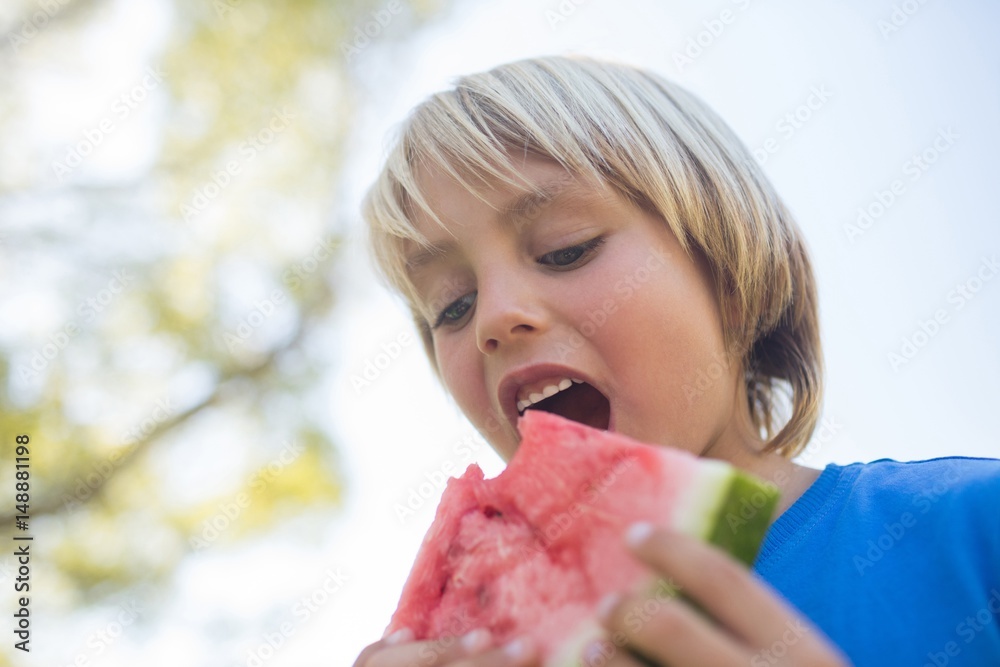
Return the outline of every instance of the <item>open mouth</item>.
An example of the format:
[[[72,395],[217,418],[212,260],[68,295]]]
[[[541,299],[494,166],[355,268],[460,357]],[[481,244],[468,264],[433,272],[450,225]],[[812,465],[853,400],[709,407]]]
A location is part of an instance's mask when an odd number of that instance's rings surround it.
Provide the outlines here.
[[[570,387],[527,407],[524,411],[535,409],[546,411],[600,430],[608,430],[610,423],[610,402],[601,392],[591,385],[585,382],[577,382]]]

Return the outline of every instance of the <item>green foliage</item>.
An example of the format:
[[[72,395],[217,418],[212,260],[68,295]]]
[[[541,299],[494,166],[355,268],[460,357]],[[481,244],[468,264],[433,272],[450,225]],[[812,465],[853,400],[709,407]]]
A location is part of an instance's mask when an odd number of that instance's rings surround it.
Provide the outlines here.
[[[68,611],[142,584],[164,585],[181,562],[204,549],[234,548],[246,540],[265,539],[277,526],[293,518],[320,527],[341,499],[343,485],[321,380],[336,360],[325,337],[336,306],[340,229],[335,194],[357,105],[348,48],[356,25],[384,5],[366,1],[173,0],[170,32],[142,74],[148,95],[82,166],[61,178],[56,166],[74,145],[46,149],[42,130],[0,149],[0,160],[24,169],[0,168],[0,278],[0,302],[15,325],[0,342],[0,458],[12,461],[15,434],[30,435],[31,481],[30,532],[35,535],[33,592],[49,612]],[[101,74],[80,64],[80,46],[115,9],[110,2],[83,2],[3,58],[5,94],[0,101],[0,120],[9,136],[24,135],[35,81],[51,58],[97,84]],[[142,116],[154,155],[126,177],[87,176],[91,162],[103,156]],[[403,34],[432,7],[401,4],[402,10],[376,39],[387,42]],[[3,507],[0,539],[10,541],[14,509]],[[104,115],[111,116],[115,96],[102,92]],[[70,115],[79,101],[68,95],[59,101]],[[6,463],[0,484],[8,490],[13,482]],[[80,122],[94,128],[101,116]],[[216,537],[205,540],[214,519]]]

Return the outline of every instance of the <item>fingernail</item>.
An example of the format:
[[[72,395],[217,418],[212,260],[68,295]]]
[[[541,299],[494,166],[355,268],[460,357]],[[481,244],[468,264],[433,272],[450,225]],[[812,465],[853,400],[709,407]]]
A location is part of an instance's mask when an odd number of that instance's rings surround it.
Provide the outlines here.
[[[413,631],[408,628],[403,628],[396,631],[386,637],[384,641],[388,645],[393,645],[413,640],[414,635]]]
[[[606,623],[610,618],[612,612],[619,603],[621,599],[621,595],[618,593],[610,593],[603,597],[599,603],[596,610],[597,617],[602,623]]]
[[[637,547],[644,543],[653,532],[653,525],[648,522],[643,521],[634,523],[627,529],[625,537],[627,543],[633,547]]]
[[[473,630],[462,637],[461,642],[462,647],[468,652],[473,653],[478,653],[487,647],[491,636],[488,630],[482,628]]]
[[[523,638],[518,638],[506,644],[503,648],[503,650],[506,656],[514,660],[522,660],[527,657],[529,650],[528,642]]]
[[[584,666],[589,667],[606,664],[610,656],[613,655],[613,649],[610,654],[606,652],[604,647],[600,641],[592,641],[586,648],[584,652]]]

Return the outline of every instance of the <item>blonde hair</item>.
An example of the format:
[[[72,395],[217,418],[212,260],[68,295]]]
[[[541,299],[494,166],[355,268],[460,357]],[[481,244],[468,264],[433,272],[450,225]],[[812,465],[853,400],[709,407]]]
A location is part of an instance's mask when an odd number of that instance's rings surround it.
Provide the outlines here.
[[[485,185],[489,178],[522,188],[509,154],[525,152],[554,160],[572,173],[601,179],[626,198],[660,215],[687,254],[702,254],[714,275],[728,355],[742,366],[751,421],[766,440],[765,450],[791,457],[805,447],[817,423],[822,393],[822,365],[815,280],[800,229],[747,149],[718,115],[693,94],[653,73],[626,65],[580,57],[551,56],[518,61],[457,79],[453,89],[433,95],[411,112],[387,157],[385,166],[365,198],[363,214],[369,228],[370,248],[382,279],[406,299],[433,367],[438,371],[429,324],[421,313],[403,252],[407,244],[429,245],[411,223],[415,206],[443,227],[417,183],[417,168],[440,168],[482,199],[470,178]],[[777,401],[786,392],[791,413],[779,432]]]

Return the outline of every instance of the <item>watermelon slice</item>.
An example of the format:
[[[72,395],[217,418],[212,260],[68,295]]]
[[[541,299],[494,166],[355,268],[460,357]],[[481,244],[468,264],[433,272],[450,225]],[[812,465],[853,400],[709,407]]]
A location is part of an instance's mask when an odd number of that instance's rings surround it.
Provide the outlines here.
[[[471,464],[462,477],[449,480],[433,522],[424,539],[389,626],[389,632],[406,627],[414,631],[416,639],[449,641],[476,628],[488,628],[499,643],[523,634],[532,636],[541,648],[547,666],[577,665],[584,643],[603,634],[594,620],[597,603],[610,592],[654,586],[657,579],[626,550],[621,535],[630,523],[642,520],[701,537],[723,548],[748,565],[752,564],[777,502],[777,491],[724,462],[699,458],[681,450],[643,444],[617,433],[598,430],[547,412],[529,409],[517,423],[522,438],[517,452],[505,470],[494,479],[486,479],[477,464]]]

